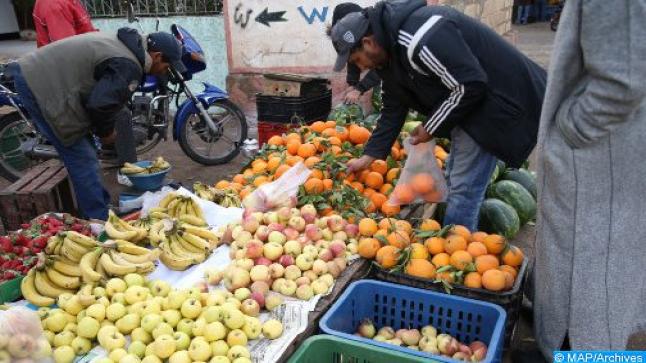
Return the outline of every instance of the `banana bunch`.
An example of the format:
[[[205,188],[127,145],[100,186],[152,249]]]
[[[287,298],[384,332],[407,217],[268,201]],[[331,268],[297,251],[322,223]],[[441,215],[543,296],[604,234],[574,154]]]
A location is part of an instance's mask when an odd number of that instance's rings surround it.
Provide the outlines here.
[[[133,242],[144,242],[149,232],[144,228],[136,227],[123,220],[117,216],[110,209],[108,219],[104,226],[106,234],[112,239],[118,239]]]
[[[160,156],[155,159],[151,165],[147,167],[143,167],[130,163],[126,162],[120,170],[122,174],[127,175],[134,175],[151,174],[166,170],[172,166]]]
[[[164,226],[161,228],[159,246],[161,250],[160,260],[168,267],[173,270],[184,270],[192,265],[202,263],[212,251],[218,246],[219,238],[215,233],[204,227],[204,224],[195,224],[187,218],[181,218],[173,222],[173,227],[167,231]]]
[[[241,201],[238,194],[234,191],[230,189],[221,190],[208,185],[199,182],[195,182],[193,188],[195,194],[199,197],[203,199],[211,201],[224,207],[240,207]]]

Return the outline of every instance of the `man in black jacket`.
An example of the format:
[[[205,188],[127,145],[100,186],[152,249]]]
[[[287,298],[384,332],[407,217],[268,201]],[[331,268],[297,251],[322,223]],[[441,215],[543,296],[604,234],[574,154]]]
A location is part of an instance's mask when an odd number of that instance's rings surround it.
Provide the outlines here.
[[[369,166],[373,160],[386,158],[400,131],[409,107],[428,116],[428,120],[412,132],[412,143],[428,142],[433,136],[452,138],[451,155],[447,165],[447,181],[450,188],[444,224],[461,224],[472,230],[477,229],[478,213],[488,181],[498,158],[512,167],[519,167],[531,152],[536,142],[538,125],[546,79],[546,72],[493,31],[479,22],[449,7],[429,6],[422,0],[406,1],[382,1],[360,13],[349,13],[332,28],[331,38],[338,55],[334,70],[340,70],[349,62],[364,70],[376,70],[383,81],[383,107],[379,123],[367,144],[362,157],[348,165],[349,172],[361,170]]]
[[[39,132],[45,136],[56,149],[70,176],[82,215],[87,218],[106,219],[108,214],[109,195],[102,185],[99,164],[91,134],[98,136],[103,144],[114,144],[117,135],[122,143],[122,130],[116,130],[125,116],[130,117],[125,109],[131,96],[146,74],[164,76],[171,66],[180,73],[186,70],[181,60],[182,46],[172,34],[161,32],[142,35],[133,29],[122,28],[115,34],[93,32],[67,38],[40,48],[9,65],[9,70],[22,103]]]

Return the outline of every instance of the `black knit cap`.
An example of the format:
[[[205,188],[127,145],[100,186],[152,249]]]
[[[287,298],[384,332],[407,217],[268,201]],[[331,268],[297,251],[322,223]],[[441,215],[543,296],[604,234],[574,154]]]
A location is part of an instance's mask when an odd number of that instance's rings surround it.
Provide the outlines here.
[[[357,4],[348,2],[337,5],[334,9],[332,19],[332,27],[341,19],[350,13],[356,12],[360,12],[364,9]]]

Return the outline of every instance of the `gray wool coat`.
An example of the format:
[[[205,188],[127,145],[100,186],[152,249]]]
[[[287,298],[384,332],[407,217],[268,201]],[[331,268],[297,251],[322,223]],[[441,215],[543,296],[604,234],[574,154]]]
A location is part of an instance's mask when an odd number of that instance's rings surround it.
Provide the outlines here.
[[[559,349],[567,332],[573,349],[624,349],[629,335],[646,325],[646,167],[646,0],[568,0],[560,22],[550,67],[537,145],[538,196],[539,202],[534,280],[534,310],[536,337],[543,353],[551,362],[553,350]]]

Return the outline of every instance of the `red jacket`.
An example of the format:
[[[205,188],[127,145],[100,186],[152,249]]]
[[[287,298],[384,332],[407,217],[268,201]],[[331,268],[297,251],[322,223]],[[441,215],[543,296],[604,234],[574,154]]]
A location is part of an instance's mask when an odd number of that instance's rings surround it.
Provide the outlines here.
[[[37,34],[37,46],[41,47],[55,41],[71,36],[97,30],[92,25],[89,14],[79,0],[37,0],[34,7],[33,15],[33,19]]]

